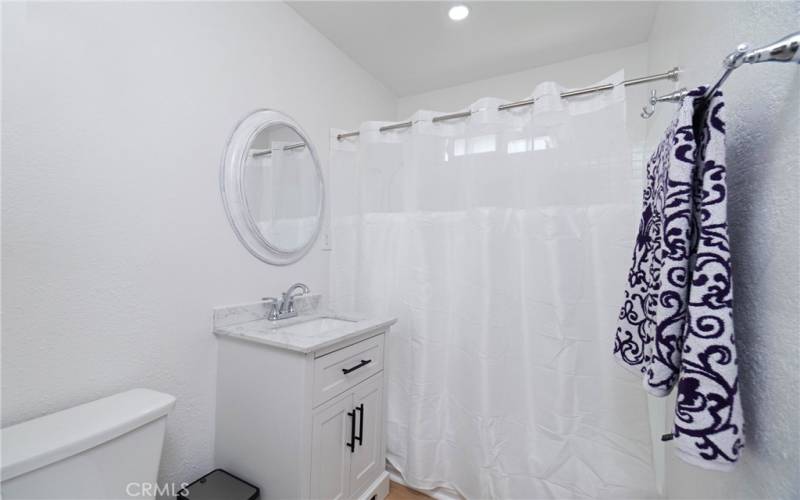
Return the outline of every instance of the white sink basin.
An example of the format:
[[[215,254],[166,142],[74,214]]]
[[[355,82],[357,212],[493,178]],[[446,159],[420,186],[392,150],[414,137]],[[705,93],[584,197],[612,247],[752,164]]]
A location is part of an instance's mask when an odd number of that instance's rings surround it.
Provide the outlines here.
[[[276,331],[289,334],[303,336],[312,336],[319,335],[332,330],[352,324],[357,321],[338,318],[326,317],[321,317],[298,323],[277,328]]]

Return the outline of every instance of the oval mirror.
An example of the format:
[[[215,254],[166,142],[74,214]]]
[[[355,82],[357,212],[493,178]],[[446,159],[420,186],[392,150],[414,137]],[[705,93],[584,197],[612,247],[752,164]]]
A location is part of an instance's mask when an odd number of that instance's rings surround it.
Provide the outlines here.
[[[271,110],[259,110],[245,117],[237,126],[229,139],[221,169],[221,191],[227,215],[237,237],[254,256],[267,263],[279,265],[289,264],[298,260],[310,250],[321,229],[324,199],[324,187],[321,169],[312,143],[296,122],[284,114]]]

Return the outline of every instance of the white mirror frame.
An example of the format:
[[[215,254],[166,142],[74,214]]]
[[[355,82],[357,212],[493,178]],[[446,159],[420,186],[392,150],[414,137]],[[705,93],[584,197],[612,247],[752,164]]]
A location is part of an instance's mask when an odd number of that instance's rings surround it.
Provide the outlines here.
[[[238,239],[251,254],[263,262],[274,265],[287,265],[298,261],[312,248],[322,228],[325,197],[324,182],[319,161],[314,147],[308,136],[293,119],[278,111],[266,109],[260,109],[250,114],[240,121],[234,129],[228,141],[221,165],[220,178],[220,189],[227,217]],[[245,190],[245,166],[251,142],[259,132],[268,126],[282,125],[293,129],[305,142],[315,167],[319,184],[320,194],[316,228],[310,238],[302,247],[289,251],[280,248],[266,239],[258,228],[249,210]]]

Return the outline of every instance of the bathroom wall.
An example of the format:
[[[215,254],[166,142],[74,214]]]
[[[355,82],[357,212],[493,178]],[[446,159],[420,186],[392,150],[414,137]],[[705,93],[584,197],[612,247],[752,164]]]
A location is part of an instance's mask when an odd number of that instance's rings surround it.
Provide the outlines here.
[[[738,68],[722,88],[726,96],[729,205],[729,218],[734,277],[734,316],[747,441],[741,461],[732,473],[709,472],[689,465],[674,457],[667,443],[666,492],[669,498],[792,498],[800,491],[800,369],[799,275],[800,193],[800,71],[797,65],[770,63]],[[683,70],[678,86],[693,86],[713,80],[720,71],[722,58],[743,41],[762,46],[800,28],[800,2],[694,3],[663,2],[658,9],[650,41],[649,62],[651,71],[678,64]],[[658,142],[676,106],[664,103],[649,122],[648,144]],[[670,429],[671,409],[667,411],[664,429]],[[662,91],[674,90],[674,86],[663,83],[657,86]]]
[[[227,222],[218,191],[218,165],[229,133],[242,116],[257,108],[272,107],[290,114],[307,130],[326,163],[329,127],[352,128],[365,119],[392,119],[397,109],[394,96],[282,3],[2,3],[3,16],[2,343],[2,422],[4,426],[134,387],[149,387],[176,395],[178,404],[170,417],[160,479],[167,481],[191,480],[212,468],[216,346],[211,331],[211,307],[275,295],[294,281],[304,281],[315,291],[327,291],[328,256],[319,243],[302,262],[283,268],[267,266],[249,255],[236,239]]]

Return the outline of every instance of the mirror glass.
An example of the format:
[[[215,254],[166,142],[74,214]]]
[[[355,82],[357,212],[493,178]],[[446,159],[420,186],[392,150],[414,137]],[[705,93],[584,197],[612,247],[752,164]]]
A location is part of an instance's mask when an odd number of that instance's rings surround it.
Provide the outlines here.
[[[322,174],[313,145],[295,122],[282,113],[271,110],[260,110],[245,118],[236,128],[228,144],[222,168],[222,192],[226,210],[236,235],[249,251],[264,262],[280,265],[298,261],[312,246],[321,228],[324,192]]]
[[[276,124],[265,127],[256,134],[250,144],[248,156],[245,163],[244,178],[245,196],[249,214],[261,236],[279,251],[295,252],[305,246],[317,230],[321,192],[315,162],[305,141],[295,130],[285,124]]]

